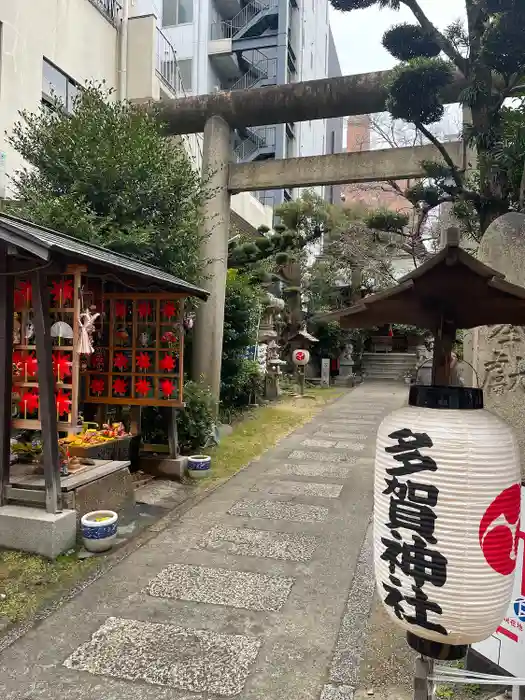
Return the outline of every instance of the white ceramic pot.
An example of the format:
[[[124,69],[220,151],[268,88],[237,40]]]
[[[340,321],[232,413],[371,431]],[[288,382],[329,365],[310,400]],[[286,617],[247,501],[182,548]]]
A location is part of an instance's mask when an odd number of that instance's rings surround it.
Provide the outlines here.
[[[109,550],[115,541],[117,536],[118,516],[115,512],[108,510],[97,510],[85,514],[81,519],[81,526],[83,542],[84,546],[88,551],[97,553]]]
[[[211,457],[204,455],[194,455],[188,457],[188,473],[191,478],[197,479],[206,478],[211,473]]]

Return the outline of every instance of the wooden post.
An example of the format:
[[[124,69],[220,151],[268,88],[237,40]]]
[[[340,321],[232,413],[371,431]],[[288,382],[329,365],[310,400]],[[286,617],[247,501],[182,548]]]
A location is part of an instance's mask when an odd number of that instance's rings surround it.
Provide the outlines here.
[[[297,366],[299,390],[300,396],[304,396],[305,384],[305,367],[303,366]]]
[[[414,691],[413,700],[433,700],[433,683],[429,682],[429,677],[432,673],[434,665],[434,660],[422,656],[415,659]]]
[[[13,297],[14,277],[6,274],[7,270],[7,247],[4,242],[0,248],[0,506],[5,504],[6,487],[9,485],[10,471],[11,404],[12,400],[12,356],[13,334]]]
[[[440,327],[435,333],[432,370],[432,384],[436,386],[449,386],[451,377],[451,356],[453,345],[455,339],[456,329],[442,320]]]
[[[134,435],[139,435],[141,432],[141,406],[131,406],[130,411],[130,432]]]
[[[170,456],[172,458],[177,458],[179,455],[178,436],[177,423],[177,410],[174,408],[168,408],[168,437]]]
[[[72,367],[71,418],[72,427],[76,428],[78,424],[78,416],[80,368],[80,358],[77,350],[80,337],[80,330],[79,323],[80,313],[84,311],[81,307],[81,296],[82,274],[87,272],[87,266],[72,265],[67,268],[66,273],[74,275],[74,306],[73,321],[72,325],[73,329],[73,350],[71,354]]]
[[[61,499],[60,472],[55,391],[55,387],[52,363],[52,338],[50,332],[49,299],[46,274],[40,269],[32,274],[32,284],[36,346],[37,362],[38,360],[41,426],[43,445],[43,454],[46,501],[46,510],[51,513],[55,513],[61,510]]]

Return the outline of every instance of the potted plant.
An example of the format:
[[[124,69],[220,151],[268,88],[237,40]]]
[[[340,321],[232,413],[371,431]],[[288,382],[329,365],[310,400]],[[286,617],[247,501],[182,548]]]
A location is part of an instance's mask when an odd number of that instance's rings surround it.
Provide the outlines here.
[[[414,379],[414,371],[412,370],[408,370],[404,373],[403,377],[404,381],[405,384],[410,385],[413,383]]]

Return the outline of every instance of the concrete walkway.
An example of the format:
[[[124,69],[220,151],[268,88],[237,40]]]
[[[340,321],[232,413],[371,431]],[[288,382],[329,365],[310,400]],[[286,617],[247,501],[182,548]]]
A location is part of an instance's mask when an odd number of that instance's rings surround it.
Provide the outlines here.
[[[373,597],[370,526],[375,432],[382,416],[405,401],[406,389],[401,385],[369,384],[354,389],[191,510],[183,518],[128,557],[4,651],[0,658],[0,697],[4,700],[200,700],[233,695],[246,700],[348,700],[354,696],[364,634]]]

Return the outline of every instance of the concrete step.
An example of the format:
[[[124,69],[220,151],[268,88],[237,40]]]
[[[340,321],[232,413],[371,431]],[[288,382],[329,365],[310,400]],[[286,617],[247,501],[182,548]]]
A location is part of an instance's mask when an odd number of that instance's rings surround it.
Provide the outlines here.
[[[382,358],[386,357],[393,358],[416,358],[416,353],[396,353],[394,352],[380,353],[364,352],[362,356],[364,358],[378,358],[376,357]]]
[[[365,367],[381,369],[383,368],[388,369],[399,369],[415,367],[416,363],[415,362],[401,363],[391,363],[363,362],[363,366]]]

